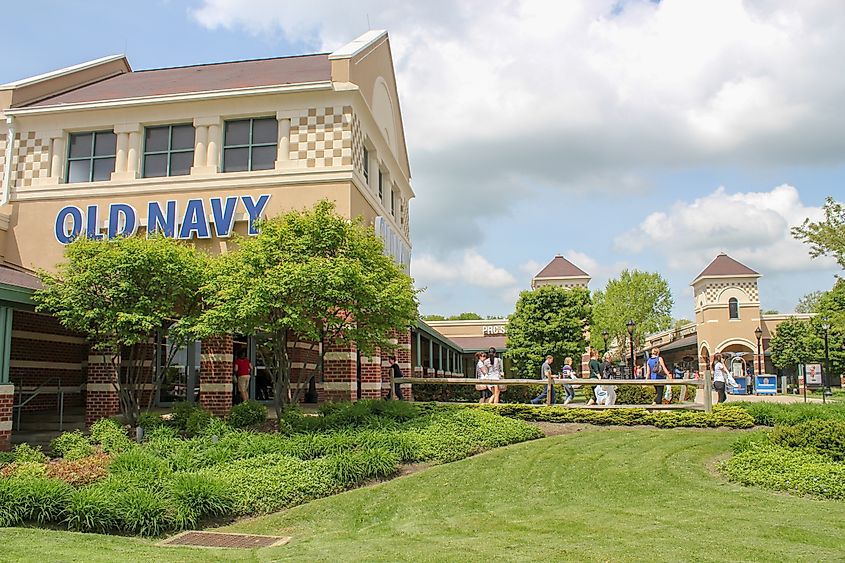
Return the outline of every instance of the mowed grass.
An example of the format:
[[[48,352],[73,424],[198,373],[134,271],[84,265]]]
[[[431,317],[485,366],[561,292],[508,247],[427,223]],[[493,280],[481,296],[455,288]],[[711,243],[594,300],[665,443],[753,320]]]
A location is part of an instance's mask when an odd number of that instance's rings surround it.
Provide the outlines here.
[[[148,540],[20,529],[0,529],[3,544],[0,561],[106,561],[142,560],[156,561],[490,561],[494,560],[661,561],[845,561],[845,503],[794,497],[730,484],[713,472],[713,460],[726,452],[737,431],[591,428],[582,432],[506,447],[455,463],[439,466],[381,484],[326,498],[277,514],[240,522],[220,530],[292,536],[289,546],[251,551],[188,550],[156,547]]]

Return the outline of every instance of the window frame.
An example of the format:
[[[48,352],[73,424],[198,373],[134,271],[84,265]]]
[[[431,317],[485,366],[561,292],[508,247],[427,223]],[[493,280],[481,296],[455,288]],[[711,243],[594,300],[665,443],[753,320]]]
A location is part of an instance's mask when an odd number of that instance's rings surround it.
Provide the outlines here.
[[[141,157],[141,178],[157,178],[174,177],[171,174],[171,157],[173,154],[192,153],[196,153],[196,128],[191,122],[186,123],[179,123],[166,125],[148,126],[144,127],[144,145]],[[194,131],[194,139],[193,146],[189,149],[172,149],[173,127],[190,126]],[[146,132],[151,129],[163,129],[168,128],[168,144],[167,149],[160,151],[147,151],[147,137]],[[146,176],[146,157],[152,155],[166,155],[166,166],[165,175],[161,176]],[[190,167],[188,173],[177,175],[182,176],[190,175]]]
[[[738,298],[732,297],[728,299],[729,320],[740,320],[740,315]]]
[[[94,164],[96,160],[113,159],[116,167],[117,145],[117,135],[114,130],[102,129],[104,130],[81,131],[69,132],[67,139],[66,159],[65,166],[65,183],[69,184],[88,183],[103,181],[110,181],[110,177],[108,180],[94,180]],[[83,157],[71,157],[72,138],[75,136],[83,136],[91,134],[92,138],[90,149],[90,155]],[[97,136],[103,134],[112,134],[115,138],[115,144],[114,153],[107,155],[95,155],[96,144]],[[90,162],[88,180],[70,182],[70,174],[71,162],[87,161]],[[116,170],[113,166],[112,173]]]
[[[366,146],[363,146],[363,175],[368,184],[369,182],[369,151]]]
[[[378,178],[377,187],[379,200],[383,206],[384,200],[384,174],[380,166],[378,169]]]
[[[255,117],[232,119],[224,121],[221,165],[221,172],[225,173],[248,172],[253,172],[253,153],[255,147],[276,147],[278,153],[278,120],[272,116],[260,116]],[[271,143],[253,143],[254,125],[254,121],[272,120],[276,122],[277,131],[275,141]],[[248,149],[247,169],[238,171],[226,171],[226,150],[243,148]],[[247,144],[227,144],[227,127],[229,123],[249,122],[249,138]],[[273,162],[274,166],[279,158],[274,158]],[[259,170],[272,170],[273,167]]]
[[[390,191],[390,210],[391,214],[395,219],[396,215],[396,190],[394,186]]]

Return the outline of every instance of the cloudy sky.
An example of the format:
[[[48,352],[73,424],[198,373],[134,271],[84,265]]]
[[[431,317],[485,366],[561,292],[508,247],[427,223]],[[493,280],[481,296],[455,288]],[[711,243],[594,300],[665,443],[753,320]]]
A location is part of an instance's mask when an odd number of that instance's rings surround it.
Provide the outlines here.
[[[150,1],[144,2],[92,1],[42,3],[37,13],[18,2],[4,8],[6,39],[0,81],[4,82],[116,52],[125,52],[136,69],[333,50],[370,28],[390,31],[416,195],[412,204],[413,276],[425,291],[421,297],[423,313],[507,314],[533,274],[559,252],[593,275],[596,289],[627,266],[661,273],[671,282],[678,318],[693,314],[689,282],[722,250],[762,273],[761,296],[764,308],[790,312],[803,293],[831,287],[836,269],[832,260],[810,260],[805,247],[790,238],[789,229],[807,217],[818,218],[825,195],[845,198],[845,75],[840,71],[845,47],[845,5],[836,0],[796,2],[774,0],[556,1],[501,0],[405,2],[366,0],[352,2],[251,0]]]

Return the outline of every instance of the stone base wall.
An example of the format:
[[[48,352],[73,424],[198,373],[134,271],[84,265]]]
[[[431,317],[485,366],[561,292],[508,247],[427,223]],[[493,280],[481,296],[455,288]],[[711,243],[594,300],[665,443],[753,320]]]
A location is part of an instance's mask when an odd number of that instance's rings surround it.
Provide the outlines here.
[[[205,409],[218,416],[223,416],[229,412],[233,403],[233,340],[231,335],[212,337],[203,340],[201,344],[200,369],[200,397],[199,404]]]
[[[0,385],[0,451],[9,451],[11,448],[11,438],[13,415],[14,385],[8,384]]]

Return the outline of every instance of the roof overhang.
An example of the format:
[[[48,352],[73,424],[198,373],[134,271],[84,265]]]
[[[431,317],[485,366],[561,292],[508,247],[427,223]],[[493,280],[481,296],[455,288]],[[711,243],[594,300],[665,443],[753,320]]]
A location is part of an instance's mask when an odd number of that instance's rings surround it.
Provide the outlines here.
[[[89,61],[38,75],[3,84],[0,84],[0,89],[11,89],[34,85],[35,84],[68,75],[118,60],[125,59],[125,55],[121,54],[116,54]],[[125,64],[129,67],[128,60]]]
[[[732,275],[715,275],[699,276],[689,284],[693,286],[699,282],[704,280],[719,279],[757,279],[763,276],[760,274],[734,274]]]

